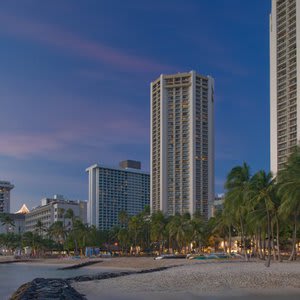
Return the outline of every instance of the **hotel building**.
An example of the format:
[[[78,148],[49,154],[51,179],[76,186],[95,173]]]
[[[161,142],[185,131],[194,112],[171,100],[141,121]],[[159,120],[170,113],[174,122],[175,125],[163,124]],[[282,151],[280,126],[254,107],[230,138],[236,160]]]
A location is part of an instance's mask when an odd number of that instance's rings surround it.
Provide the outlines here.
[[[87,209],[87,202],[78,200],[67,200],[61,195],[54,195],[54,198],[43,198],[41,201],[41,205],[32,209],[30,212],[25,215],[25,231],[35,231],[37,222],[41,221],[43,225],[45,230],[49,228],[54,222],[59,221],[64,222],[64,226],[69,230],[72,226],[72,221],[64,216],[68,209],[72,209],[75,217],[78,217],[85,225],[86,221]]]
[[[151,198],[151,212],[161,211],[168,215],[189,213],[193,215],[196,211],[200,213],[207,219],[212,215],[210,207],[214,199],[214,81],[212,77],[199,75],[194,71],[186,73],[179,73],[172,75],[162,75],[151,83]]]
[[[0,181],[0,213],[9,213],[10,211],[10,191],[15,187],[10,182],[4,181]]]
[[[300,57],[300,1],[296,0],[272,0],[272,11],[270,17],[270,158],[271,170],[274,175],[283,168],[288,156],[300,140],[300,98],[299,94],[300,88],[300,69],[298,65]]]
[[[137,214],[144,210],[145,206],[150,205],[150,178],[149,174],[140,170],[140,162],[126,161],[119,164],[124,167],[116,168],[95,164],[85,170],[88,172],[89,183],[88,212],[87,219],[89,224],[93,225],[102,230],[108,230],[114,226],[120,225],[118,218],[120,211],[126,211],[130,217]]]
[[[217,213],[219,213],[223,211],[224,207],[225,198],[225,194],[217,194],[215,197],[212,207],[211,206],[212,212],[212,216],[215,217]]]

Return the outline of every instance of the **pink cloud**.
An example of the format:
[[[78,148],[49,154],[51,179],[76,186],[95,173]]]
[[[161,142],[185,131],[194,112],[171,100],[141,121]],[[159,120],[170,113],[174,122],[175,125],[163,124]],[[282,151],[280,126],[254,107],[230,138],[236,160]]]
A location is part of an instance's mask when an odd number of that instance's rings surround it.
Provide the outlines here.
[[[55,47],[64,51],[67,53],[71,53],[88,59],[113,66],[122,69],[139,72],[160,72],[168,70],[170,71],[174,68],[156,62],[149,59],[131,55],[119,50],[101,43],[86,39],[74,33],[69,32],[55,26],[36,22],[26,19],[6,14],[0,12],[0,29],[3,33],[15,36],[19,38],[29,39],[46,45]]]
[[[0,155],[4,155],[13,157],[22,158],[37,156],[47,157],[53,159],[59,157],[63,159],[74,158],[86,159],[78,150],[74,149],[74,145],[79,145],[82,147],[101,149],[109,149],[112,145],[129,144],[146,144],[148,141],[148,135],[149,129],[143,120],[128,120],[127,116],[123,117],[114,114],[113,111],[108,110],[103,113],[103,117],[92,114],[90,119],[82,120],[78,120],[78,118],[71,118],[55,122],[55,127],[46,129],[39,127],[39,131],[46,133],[33,133],[27,130],[21,130],[15,131],[9,130],[0,133]],[[72,149],[72,154],[65,150]]]

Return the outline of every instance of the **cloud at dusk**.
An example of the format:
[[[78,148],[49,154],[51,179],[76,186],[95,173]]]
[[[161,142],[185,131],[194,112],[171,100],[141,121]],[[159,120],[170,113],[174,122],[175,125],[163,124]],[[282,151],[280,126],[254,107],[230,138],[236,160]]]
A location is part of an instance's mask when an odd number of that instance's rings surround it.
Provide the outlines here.
[[[170,71],[174,71],[174,67],[164,65],[150,59],[131,55],[98,42],[86,39],[74,33],[66,31],[58,26],[40,23],[27,19],[4,13],[0,11],[0,31],[6,35],[12,36],[26,40],[39,43],[56,48],[63,51],[67,54],[84,57],[92,61],[107,64],[115,68],[135,72],[161,72],[161,70]]]

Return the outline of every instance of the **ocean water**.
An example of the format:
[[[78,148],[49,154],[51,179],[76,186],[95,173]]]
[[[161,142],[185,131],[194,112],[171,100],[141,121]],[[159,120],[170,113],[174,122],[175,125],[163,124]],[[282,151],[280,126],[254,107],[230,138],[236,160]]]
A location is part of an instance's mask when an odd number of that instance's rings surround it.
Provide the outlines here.
[[[36,278],[67,278],[75,276],[84,275],[88,275],[97,274],[108,271],[113,273],[114,271],[95,268],[82,267],[82,268],[71,270],[58,270],[57,271],[58,267],[62,267],[65,265],[56,266],[58,265],[34,265],[30,263],[18,263],[14,264],[0,264],[0,300],[6,300],[17,290],[19,286]]]

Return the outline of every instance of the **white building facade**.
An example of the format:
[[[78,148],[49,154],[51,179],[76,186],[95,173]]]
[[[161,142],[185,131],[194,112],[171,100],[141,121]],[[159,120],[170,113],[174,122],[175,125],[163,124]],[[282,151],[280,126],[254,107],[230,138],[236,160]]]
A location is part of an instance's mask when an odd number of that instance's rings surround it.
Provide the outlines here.
[[[88,194],[87,220],[90,225],[94,225],[101,230],[108,230],[115,226],[120,226],[119,219],[118,219],[120,211],[125,211],[129,216],[133,216],[143,211],[146,206],[150,204],[150,176],[149,174],[138,169],[128,168],[116,168],[95,164],[88,168],[87,167],[89,185]]]
[[[10,213],[10,191],[15,187],[10,182],[6,181],[0,181],[0,213]]]
[[[283,168],[288,156],[293,150],[300,140],[300,98],[299,94],[300,88],[300,72],[299,64],[300,54],[300,1],[296,0],[272,0],[272,11],[270,17],[270,158],[271,170],[274,175]]]
[[[65,217],[65,215],[68,209],[72,209],[74,216],[78,218],[85,224],[87,221],[87,202],[79,200],[66,200],[63,196],[55,194],[53,198],[43,198],[41,201],[41,205],[32,209],[30,212],[25,215],[25,231],[35,231],[37,222],[41,221],[45,230],[49,229],[52,224],[57,221],[62,221],[66,229],[70,229],[72,226],[72,220]]]
[[[151,212],[161,211],[168,215],[189,213],[192,215],[198,211],[207,220],[211,215],[210,207],[214,199],[214,81],[212,77],[199,75],[194,71],[186,73],[180,73],[172,75],[162,75],[151,83],[151,132],[150,136],[151,142]]]

